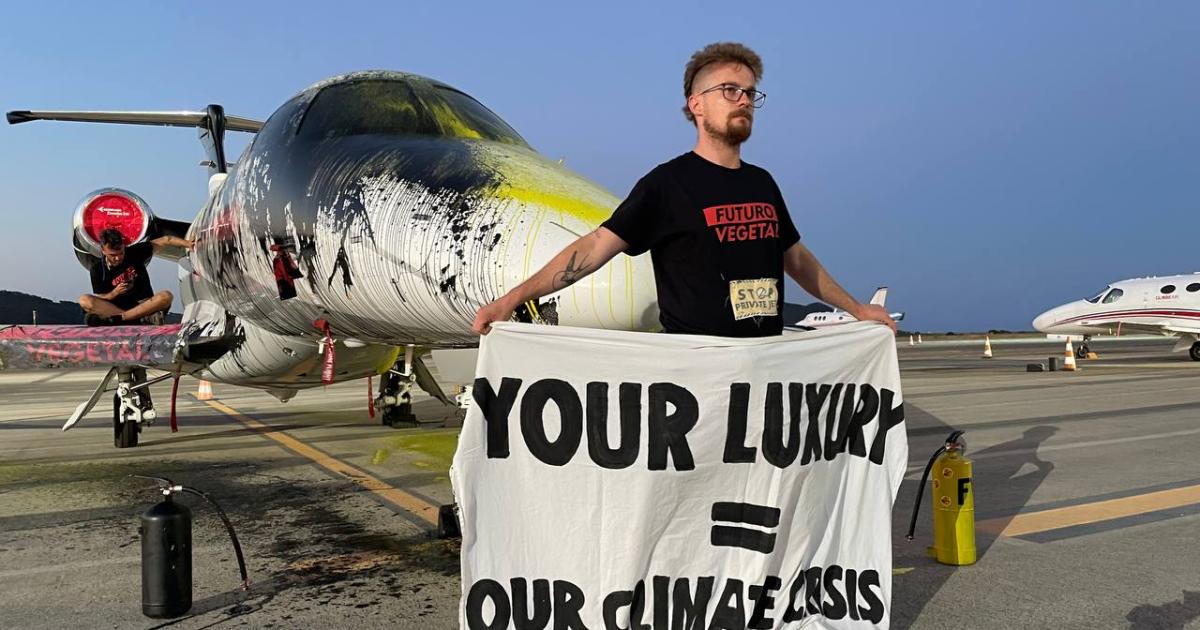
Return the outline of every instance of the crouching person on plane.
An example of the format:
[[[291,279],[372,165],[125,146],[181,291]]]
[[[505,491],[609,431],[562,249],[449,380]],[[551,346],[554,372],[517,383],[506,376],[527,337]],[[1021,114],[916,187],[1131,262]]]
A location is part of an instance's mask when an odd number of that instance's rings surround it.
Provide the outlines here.
[[[162,323],[165,314],[173,303],[173,294],[168,291],[153,292],[146,266],[156,251],[164,247],[175,246],[190,250],[193,245],[192,241],[172,236],[164,236],[145,243],[127,245],[120,231],[111,228],[100,232],[102,258],[94,262],[90,268],[90,274],[93,293],[82,295],[78,301],[86,313],[85,322],[88,326],[121,325],[141,322],[155,324]]]

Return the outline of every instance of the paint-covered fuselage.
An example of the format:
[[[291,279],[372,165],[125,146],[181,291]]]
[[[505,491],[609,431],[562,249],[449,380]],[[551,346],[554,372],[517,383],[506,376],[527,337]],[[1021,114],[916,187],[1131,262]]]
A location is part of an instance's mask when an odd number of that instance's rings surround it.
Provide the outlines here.
[[[436,81],[402,73],[368,72],[333,78],[303,91],[274,113],[236,163],[219,191],[192,225],[196,246],[191,258],[196,277],[228,312],[280,336],[318,336],[314,320],[326,319],[335,336],[369,343],[447,347],[474,345],[478,340],[469,328],[477,309],[517,285],[573,240],[590,231],[611,214],[618,200],[595,184],[534,152],[508,125],[469,96]],[[581,282],[522,310],[521,316],[552,324],[647,331],[657,326],[655,291],[648,259],[620,256]]]

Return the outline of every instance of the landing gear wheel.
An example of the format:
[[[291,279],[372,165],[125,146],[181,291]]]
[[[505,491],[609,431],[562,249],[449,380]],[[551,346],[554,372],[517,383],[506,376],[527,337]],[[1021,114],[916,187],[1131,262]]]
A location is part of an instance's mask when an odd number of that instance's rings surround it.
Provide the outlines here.
[[[412,411],[411,404],[406,403],[385,408],[382,413],[382,424],[393,427],[417,426],[417,417]]]
[[[1196,342],[1190,347],[1189,354],[1192,360],[1196,361],[1200,361],[1200,341]]]
[[[114,436],[114,444],[116,448],[128,448],[137,447],[140,428],[139,424],[132,420],[122,423],[120,411],[121,407],[120,395],[114,394],[113,414]]]
[[[413,382],[392,370],[380,376],[380,395],[373,403],[376,409],[380,411],[381,425],[393,427],[410,427],[418,425],[417,418],[412,409],[410,392]]]
[[[1076,349],[1076,359],[1085,359],[1091,351],[1090,347],[1091,335],[1084,335],[1079,346]]]

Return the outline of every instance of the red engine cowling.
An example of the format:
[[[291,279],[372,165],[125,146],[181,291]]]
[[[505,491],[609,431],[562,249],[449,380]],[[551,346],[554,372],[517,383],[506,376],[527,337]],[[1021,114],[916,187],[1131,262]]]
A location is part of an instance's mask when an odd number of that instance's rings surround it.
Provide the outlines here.
[[[75,212],[73,220],[73,242],[75,253],[81,264],[87,267],[91,261],[102,256],[99,238],[101,231],[110,228],[118,229],[124,236],[127,244],[139,243],[149,237],[155,217],[148,204],[136,194],[119,188],[105,188],[91,192],[82,199]]]

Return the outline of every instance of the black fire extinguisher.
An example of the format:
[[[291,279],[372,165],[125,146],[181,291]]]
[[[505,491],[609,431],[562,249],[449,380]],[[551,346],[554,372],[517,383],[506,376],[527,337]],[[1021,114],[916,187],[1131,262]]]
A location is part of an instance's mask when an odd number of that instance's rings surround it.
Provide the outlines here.
[[[140,526],[142,561],[142,602],[143,614],[152,618],[174,618],[186,614],[192,606],[192,542],[191,535],[192,515],[187,506],[174,502],[173,495],[184,492],[200,497],[213,506],[229,533],[236,555],[242,580],[240,588],[246,591],[250,585],[241,547],[231,523],[225,513],[216,502],[203,492],[177,484],[165,478],[130,475],[134,477],[154,480],[164,498],[141,515]]]

